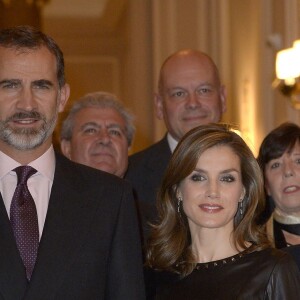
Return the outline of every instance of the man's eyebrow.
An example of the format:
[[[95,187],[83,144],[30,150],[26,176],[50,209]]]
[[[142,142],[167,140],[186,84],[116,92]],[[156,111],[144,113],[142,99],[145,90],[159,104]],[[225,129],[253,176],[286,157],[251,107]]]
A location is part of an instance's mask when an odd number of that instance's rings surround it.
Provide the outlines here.
[[[81,130],[88,126],[93,126],[99,128],[101,127],[95,122],[87,122],[83,124],[80,128]]]
[[[36,80],[31,83],[34,85],[40,86],[45,85],[50,86],[54,86],[53,82],[52,82],[49,80],[43,79],[39,79],[41,80]]]
[[[87,122],[83,124],[82,125],[80,128],[81,130],[89,126],[98,127],[96,128],[101,128],[102,126],[95,122]],[[123,126],[117,123],[111,123],[106,126],[106,128],[110,129],[111,128],[117,128],[123,130],[124,128]]]
[[[167,88],[167,91],[171,91],[180,89],[183,90],[186,88],[179,86],[174,86],[170,88]]]
[[[118,129],[122,131],[124,133],[126,133],[126,126],[116,123],[112,123],[108,125],[107,128],[110,129],[112,128],[113,129],[117,128]]]
[[[199,84],[198,87],[209,86],[213,87],[217,85],[214,84],[209,82],[203,82]]]
[[[10,83],[21,83],[21,80],[19,79],[4,79],[0,81],[0,85]]]

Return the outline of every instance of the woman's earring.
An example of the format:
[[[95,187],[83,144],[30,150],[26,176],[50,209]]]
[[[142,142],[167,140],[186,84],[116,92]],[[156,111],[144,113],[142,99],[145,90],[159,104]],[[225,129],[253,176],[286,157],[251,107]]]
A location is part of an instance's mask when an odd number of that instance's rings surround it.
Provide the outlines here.
[[[182,201],[182,197],[180,196],[179,195],[177,205],[177,210],[179,214],[180,212],[180,202]]]
[[[240,215],[243,215],[243,199],[241,199],[241,201],[239,203],[239,209]]]

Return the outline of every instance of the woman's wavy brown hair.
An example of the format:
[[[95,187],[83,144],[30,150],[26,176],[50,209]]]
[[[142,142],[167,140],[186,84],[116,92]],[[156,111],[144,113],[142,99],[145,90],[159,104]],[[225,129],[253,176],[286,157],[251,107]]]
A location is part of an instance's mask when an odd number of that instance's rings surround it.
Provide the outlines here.
[[[146,251],[146,265],[157,270],[163,270],[178,273],[182,276],[185,276],[192,272],[197,262],[191,250],[191,238],[187,218],[182,209],[178,212],[178,207],[177,190],[180,183],[184,179],[194,171],[199,158],[203,152],[210,148],[222,145],[230,147],[240,159],[242,178],[242,182],[246,192],[243,201],[243,215],[237,212],[234,219],[234,224],[233,239],[237,248],[247,249],[248,242],[252,243],[251,251],[264,249],[270,245],[266,235],[264,226],[258,226],[256,220],[263,208],[264,190],[262,173],[258,164],[252,152],[242,138],[234,132],[232,126],[225,124],[211,124],[199,126],[187,133],[179,143],[174,152],[165,173],[157,198],[157,206],[159,214],[159,219],[158,223],[154,225],[148,243]]]

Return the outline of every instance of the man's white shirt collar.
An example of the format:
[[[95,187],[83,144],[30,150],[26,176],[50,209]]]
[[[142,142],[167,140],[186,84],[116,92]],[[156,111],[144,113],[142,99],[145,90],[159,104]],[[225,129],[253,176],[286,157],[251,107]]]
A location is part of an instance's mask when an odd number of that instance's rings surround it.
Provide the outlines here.
[[[168,143],[171,151],[173,153],[178,143],[178,141],[177,141],[172,137],[170,133],[168,133],[167,136]]]

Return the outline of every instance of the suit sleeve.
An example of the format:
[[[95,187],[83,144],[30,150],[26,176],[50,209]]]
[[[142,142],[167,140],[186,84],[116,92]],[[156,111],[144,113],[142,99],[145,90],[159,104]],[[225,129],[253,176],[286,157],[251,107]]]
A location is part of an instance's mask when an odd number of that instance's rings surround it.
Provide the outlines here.
[[[267,295],[268,295],[267,299],[278,300],[286,299],[293,300],[298,300],[300,293],[300,273],[298,268],[294,260],[289,254],[286,254],[280,258],[275,266],[270,278],[267,289]]]
[[[141,300],[145,299],[145,294],[142,261],[142,256],[141,243],[137,217],[137,210],[134,202],[132,190],[127,183],[125,187],[120,204],[118,217],[116,223],[113,240],[112,240],[110,260],[108,273],[108,277],[106,297],[107,300]]]

